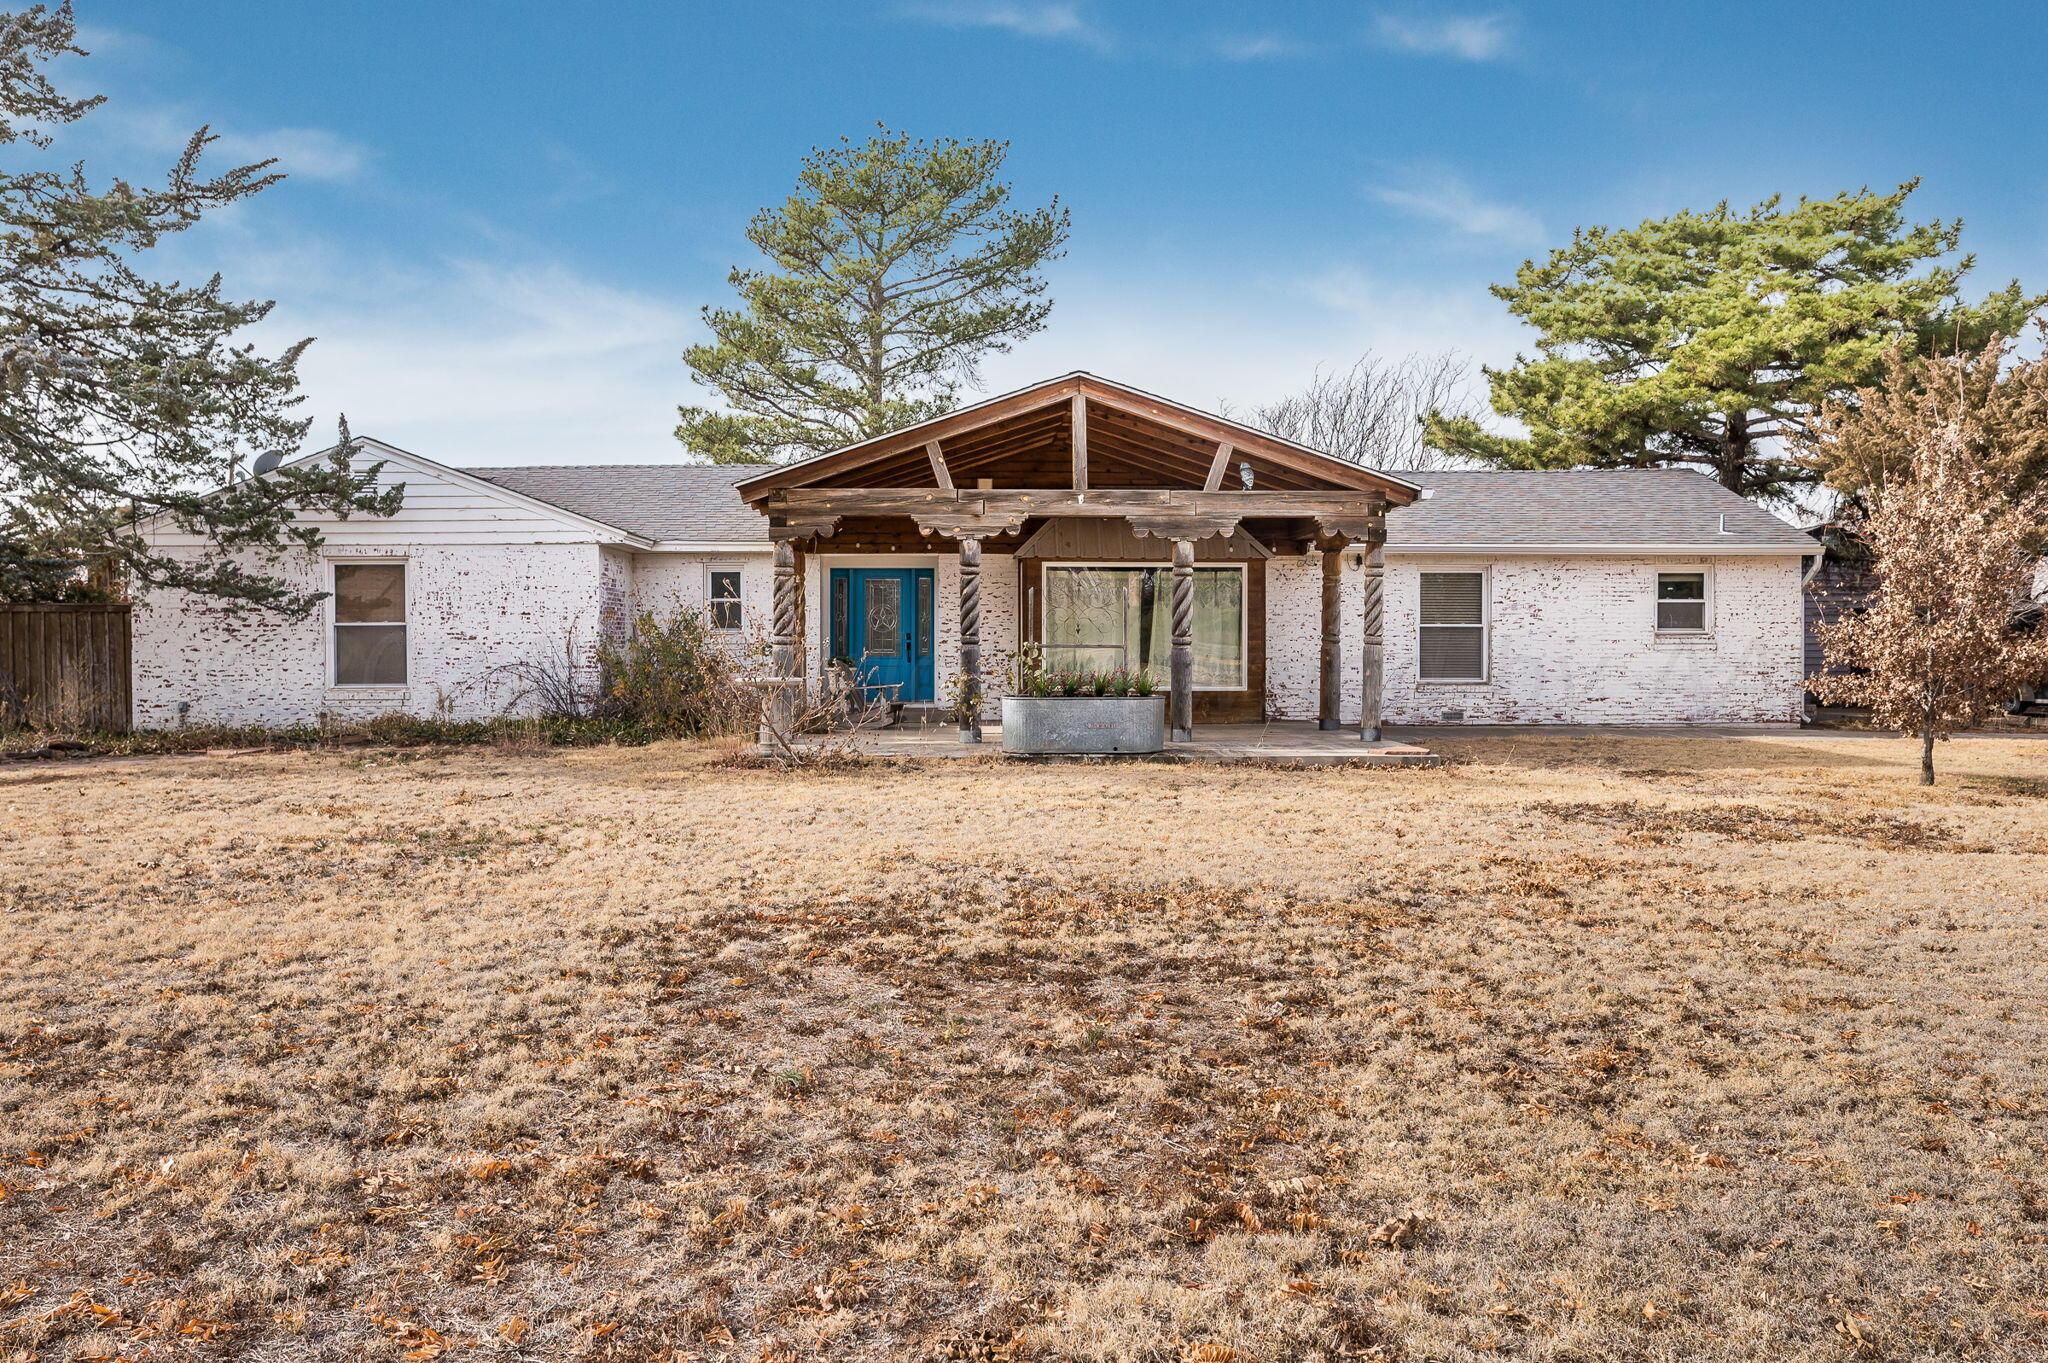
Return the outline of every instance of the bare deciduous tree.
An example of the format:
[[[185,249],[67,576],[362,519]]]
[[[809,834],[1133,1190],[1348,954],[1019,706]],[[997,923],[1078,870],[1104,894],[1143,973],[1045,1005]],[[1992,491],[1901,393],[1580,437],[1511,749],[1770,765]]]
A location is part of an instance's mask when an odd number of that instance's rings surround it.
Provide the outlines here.
[[[1472,461],[1431,448],[1423,440],[1423,420],[1432,411],[1457,411],[1468,404],[1469,361],[1453,352],[1415,354],[1393,361],[1368,352],[1345,370],[1318,370],[1302,391],[1254,410],[1252,423],[1283,437],[1358,464],[1391,471],[1473,467]]]
[[[2004,408],[1991,402],[1994,382],[1979,382],[1978,366],[1997,366],[2003,349],[1995,344],[1980,355],[1908,361],[1894,354],[1884,389],[1860,389],[1852,402],[1828,402],[1817,418],[1807,457],[1815,463],[1882,471],[1883,480],[1866,486],[1869,508],[1862,532],[1873,556],[1877,595],[1869,609],[1818,630],[1831,661],[1855,670],[1816,676],[1808,684],[1824,701],[1869,706],[1875,723],[1921,737],[1921,784],[1934,783],[1934,743],[1983,721],[2015,693],[2048,675],[2048,633],[2015,628],[2030,604],[2037,559],[2034,548],[2048,510],[2048,492],[2013,487],[2009,442],[2013,431]]]

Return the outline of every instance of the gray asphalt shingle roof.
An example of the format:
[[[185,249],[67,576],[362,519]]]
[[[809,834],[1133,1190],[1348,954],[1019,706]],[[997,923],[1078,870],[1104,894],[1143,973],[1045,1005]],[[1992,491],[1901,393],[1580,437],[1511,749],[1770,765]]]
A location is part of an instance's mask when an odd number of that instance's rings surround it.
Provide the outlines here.
[[[1413,473],[1405,475],[1430,490],[1426,498],[1387,516],[1389,549],[1489,545],[1656,545],[1766,547],[1813,550],[1816,542],[1804,532],[1697,471],[1682,469],[1640,470],[1470,471]]]
[[[1427,498],[1388,514],[1388,549],[1476,546],[1679,546],[1813,550],[1812,537],[1694,470],[1636,470],[1433,472],[1401,475],[1431,490]],[[559,465],[469,469],[477,477],[654,541],[768,542],[766,519],[743,503],[733,485],[760,472],[763,466],[649,465]]]
[[[737,542],[768,541],[766,519],[746,505],[733,489],[736,482],[764,471],[762,465],[564,465],[470,468],[467,472],[527,496],[656,541]]]

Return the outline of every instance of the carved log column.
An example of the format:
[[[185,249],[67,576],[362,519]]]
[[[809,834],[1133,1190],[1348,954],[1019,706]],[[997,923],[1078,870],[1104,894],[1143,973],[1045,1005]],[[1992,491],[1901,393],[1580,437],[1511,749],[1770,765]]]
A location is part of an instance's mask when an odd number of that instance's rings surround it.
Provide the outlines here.
[[[798,632],[800,628],[801,582],[797,572],[797,547],[791,538],[776,538],[773,547],[773,614],[770,634],[772,682],[764,723],[771,723],[784,740],[791,736],[796,725],[802,694],[802,678],[799,672]]]
[[[1193,689],[1194,577],[1194,540],[1176,537],[1173,542],[1171,611],[1172,625],[1169,718],[1172,738],[1177,741],[1192,740]]]
[[[1384,676],[1383,641],[1384,542],[1382,538],[1371,543],[1365,570],[1363,619],[1364,623],[1360,733],[1361,741],[1374,742],[1381,740]]]
[[[980,595],[981,539],[963,535],[959,540],[960,602],[959,641],[959,660],[960,674],[958,722],[960,741],[970,743],[982,742],[981,708],[982,695],[980,649]]]
[[[1341,638],[1342,603],[1342,561],[1345,544],[1343,538],[1325,537],[1319,541],[1322,559],[1321,586],[1321,643],[1319,685],[1319,730],[1334,731],[1343,727],[1341,720],[1342,653]]]

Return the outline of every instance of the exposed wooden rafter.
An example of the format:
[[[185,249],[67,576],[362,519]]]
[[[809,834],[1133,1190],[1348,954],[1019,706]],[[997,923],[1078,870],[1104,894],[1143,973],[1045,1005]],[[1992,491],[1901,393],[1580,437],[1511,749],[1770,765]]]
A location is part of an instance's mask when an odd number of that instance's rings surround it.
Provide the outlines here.
[[[1086,374],[1074,373],[811,459],[741,480],[740,495],[758,507],[777,491],[832,486],[879,488],[914,486],[930,476],[941,492],[969,481],[968,469],[1014,488],[1066,487],[1075,492],[1110,490],[1119,484],[1146,486],[1149,476],[1163,477],[1168,485],[1220,493],[1231,463],[1241,459],[1251,465],[1259,491],[1351,490],[1380,493],[1391,504],[1406,505],[1419,490],[1397,478],[1346,463],[1277,436]],[[932,445],[942,445],[943,455],[935,459]]]
[[[1088,487],[1088,450],[1087,399],[1085,393],[1076,392],[1071,399],[1072,411],[1070,426],[1070,442],[1072,450],[1072,488],[1085,491]]]
[[[1203,486],[1204,492],[1216,492],[1220,489],[1233,447],[1230,441],[1219,442]]]

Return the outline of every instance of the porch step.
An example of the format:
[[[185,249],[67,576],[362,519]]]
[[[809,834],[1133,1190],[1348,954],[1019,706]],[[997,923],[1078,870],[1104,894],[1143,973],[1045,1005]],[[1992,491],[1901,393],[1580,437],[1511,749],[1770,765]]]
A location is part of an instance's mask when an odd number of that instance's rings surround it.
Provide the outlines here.
[[[931,702],[910,702],[902,705],[898,710],[893,727],[902,728],[929,728],[952,727],[955,722],[950,707]]]

